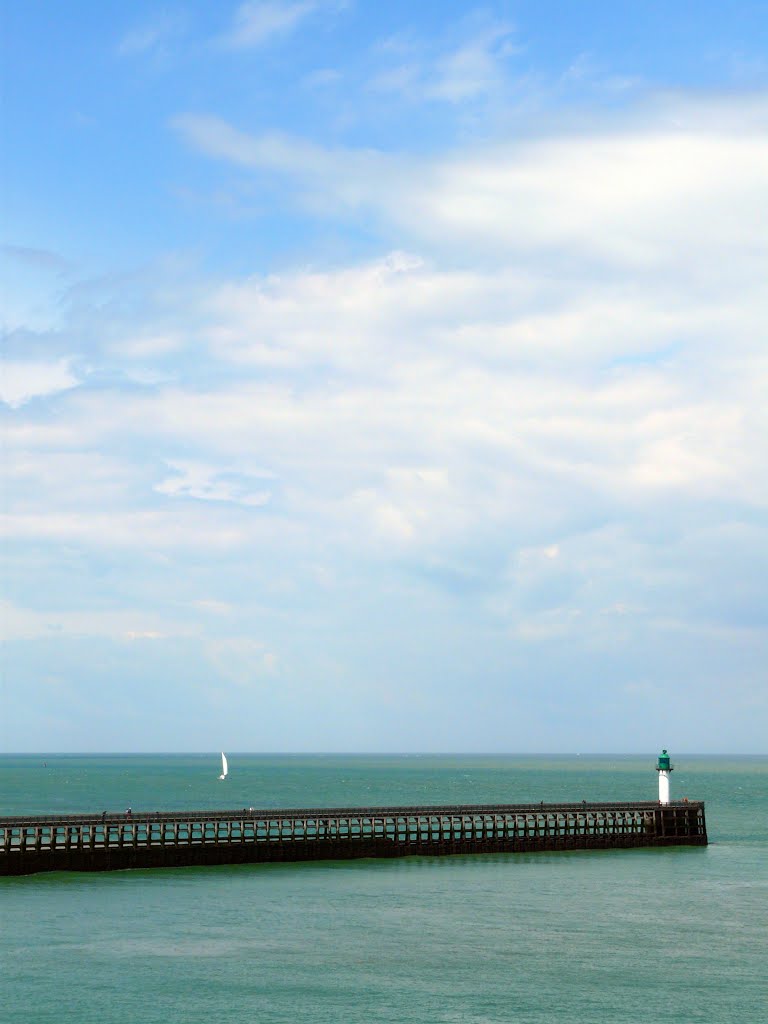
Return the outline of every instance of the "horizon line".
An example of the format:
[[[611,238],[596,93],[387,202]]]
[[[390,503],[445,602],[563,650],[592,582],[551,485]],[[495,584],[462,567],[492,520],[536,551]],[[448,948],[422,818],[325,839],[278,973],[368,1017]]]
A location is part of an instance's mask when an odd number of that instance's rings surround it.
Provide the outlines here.
[[[277,750],[272,751],[230,750],[226,756],[287,757],[569,757],[576,758],[601,757],[641,757],[658,755],[646,750],[622,751],[585,751],[581,752],[563,751],[397,751],[344,751],[310,750],[305,751]],[[0,757],[124,757],[161,756],[213,756],[221,753],[221,748],[206,750],[147,750],[143,751],[129,750],[62,750],[0,751]],[[768,752],[702,751],[691,751],[682,750],[672,753],[676,757],[768,757]]]

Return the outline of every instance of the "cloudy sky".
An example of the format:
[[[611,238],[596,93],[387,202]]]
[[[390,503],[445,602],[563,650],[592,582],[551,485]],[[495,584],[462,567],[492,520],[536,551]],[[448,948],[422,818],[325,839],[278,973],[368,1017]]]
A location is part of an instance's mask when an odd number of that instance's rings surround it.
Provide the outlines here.
[[[0,694],[0,746],[7,751],[640,751],[765,752],[768,733],[768,470],[768,288],[768,18],[764,2],[698,0],[414,2],[346,0],[5,3],[4,8],[2,472],[4,664]]]

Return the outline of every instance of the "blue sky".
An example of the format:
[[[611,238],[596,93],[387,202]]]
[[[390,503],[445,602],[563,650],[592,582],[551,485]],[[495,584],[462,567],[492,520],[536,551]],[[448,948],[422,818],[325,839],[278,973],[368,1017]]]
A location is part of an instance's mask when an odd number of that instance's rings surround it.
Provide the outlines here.
[[[2,221],[3,635],[0,744],[4,750],[643,751],[764,752],[768,710],[765,270],[768,253],[768,12],[764,3],[400,3],[278,0],[243,3],[3,3]]]

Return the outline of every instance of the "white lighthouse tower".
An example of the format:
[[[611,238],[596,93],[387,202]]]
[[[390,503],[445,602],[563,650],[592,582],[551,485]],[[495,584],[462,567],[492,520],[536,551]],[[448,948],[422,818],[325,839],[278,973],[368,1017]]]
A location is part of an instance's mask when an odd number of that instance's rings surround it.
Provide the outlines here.
[[[656,769],[659,774],[659,803],[663,805],[669,804],[670,800],[670,781],[669,776],[673,768],[670,762],[670,756],[665,748],[659,756]]]

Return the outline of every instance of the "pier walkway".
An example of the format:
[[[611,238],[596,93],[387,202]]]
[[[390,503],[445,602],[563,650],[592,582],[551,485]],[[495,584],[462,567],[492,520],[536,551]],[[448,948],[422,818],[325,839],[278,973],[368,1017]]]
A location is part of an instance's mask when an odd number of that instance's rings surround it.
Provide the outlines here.
[[[88,871],[259,862],[589,849],[676,845],[707,845],[704,802],[646,803],[584,803],[291,809],[240,809],[224,811],[106,813],[94,815],[45,816],[0,818],[0,875],[15,875],[58,870]]]

